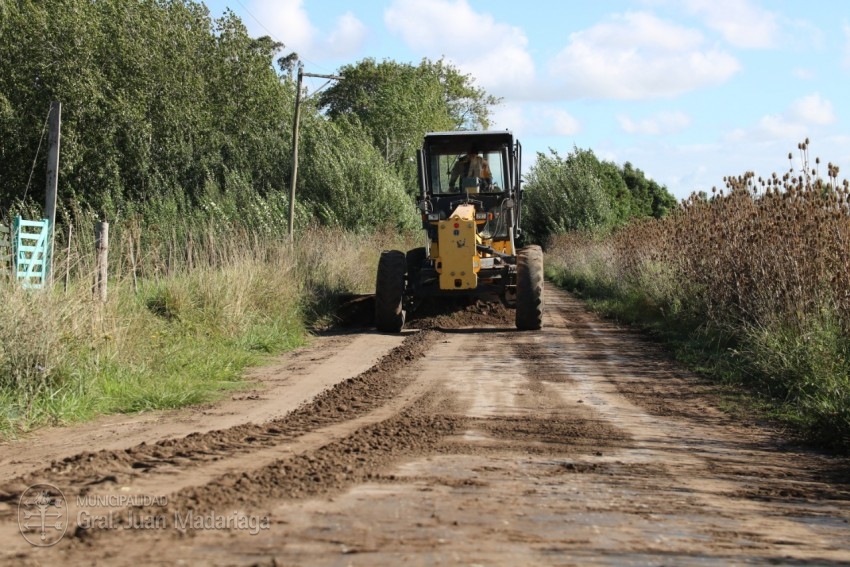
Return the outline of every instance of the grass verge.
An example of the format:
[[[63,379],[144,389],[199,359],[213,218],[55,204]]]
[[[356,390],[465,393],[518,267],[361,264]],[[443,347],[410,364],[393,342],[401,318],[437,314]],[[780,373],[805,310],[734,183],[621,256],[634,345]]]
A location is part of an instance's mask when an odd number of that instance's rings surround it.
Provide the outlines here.
[[[660,343],[689,368],[719,384],[725,410],[739,417],[767,419],[782,425],[790,438],[844,453],[850,451],[850,356],[847,342],[829,309],[822,310],[822,317],[810,317],[794,327],[779,324],[720,326],[700,316],[700,307],[690,297],[686,286],[658,269],[658,265],[647,265],[642,270],[644,277],[633,279],[618,277],[616,269],[604,252],[605,247],[597,242],[582,251],[570,250],[568,262],[556,252],[548,263],[547,276],[553,283],[575,294],[597,313],[640,328]]]
[[[88,276],[78,277],[68,289],[27,290],[7,282],[0,283],[0,437],[12,437],[41,426],[80,422],[101,414],[169,409],[213,401],[232,390],[247,387],[242,375],[245,367],[262,363],[265,357],[306,343],[311,329],[333,324],[336,294],[371,292],[380,249],[407,246],[404,237],[392,232],[358,235],[335,229],[312,229],[304,232],[295,244],[273,239],[248,239],[238,232],[195,233],[192,252],[177,263],[173,250],[164,245],[169,262],[146,278],[132,277],[129,241],[118,240],[117,250],[129,250],[126,257],[111,261],[111,266],[119,266],[110,281],[109,300],[104,304],[93,301]]]

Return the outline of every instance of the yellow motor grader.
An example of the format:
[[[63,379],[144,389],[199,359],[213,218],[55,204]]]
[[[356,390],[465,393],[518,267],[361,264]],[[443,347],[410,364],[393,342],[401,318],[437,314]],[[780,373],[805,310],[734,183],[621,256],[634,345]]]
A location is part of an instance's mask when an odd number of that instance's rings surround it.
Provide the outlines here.
[[[536,330],[542,327],[543,301],[543,255],[540,246],[517,247],[522,235],[519,228],[522,199],[521,180],[521,146],[510,131],[457,131],[425,134],[422,148],[417,151],[418,178],[420,189],[418,204],[426,237],[424,246],[405,252],[396,250],[382,251],[376,277],[375,312],[376,328],[386,332],[400,332],[407,314],[426,298],[466,296],[499,301],[516,310],[515,323],[519,330]]]

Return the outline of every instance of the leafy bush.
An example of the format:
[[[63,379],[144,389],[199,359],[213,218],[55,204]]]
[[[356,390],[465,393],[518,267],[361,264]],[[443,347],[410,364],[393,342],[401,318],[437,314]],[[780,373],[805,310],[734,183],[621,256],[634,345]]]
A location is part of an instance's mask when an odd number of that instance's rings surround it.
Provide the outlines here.
[[[665,188],[646,178],[641,170],[634,168],[628,161],[622,168],[611,162],[598,160],[592,151],[575,148],[565,159],[552,149],[550,156],[538,153],[536,162],[527,176],[523,225],[525,232],[536,242],[545,243],[549,236],[574,231],[603,231],[624,224],[634,218],[649,216],[660,218],[676,207],[676,200]]]
[[[610,199],[603,188],[602,181],[597,175],[591,155],[576,148],[575,152],[566,158],[562,158],[553,150],[551,157],[538,152],[537,161],[527,176],[523,216],[523,226],[526,233],[535,241],[544,241],[548,235],[578,230],[592,230],[610,226],[613,220],[613,213]]]

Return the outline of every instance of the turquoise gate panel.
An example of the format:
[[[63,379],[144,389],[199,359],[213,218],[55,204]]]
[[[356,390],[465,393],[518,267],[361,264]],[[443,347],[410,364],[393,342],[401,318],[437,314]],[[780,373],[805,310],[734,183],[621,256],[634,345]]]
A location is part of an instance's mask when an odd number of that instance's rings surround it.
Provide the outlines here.
[[[16,279],[26,288],[40,288],[44,286],[49,252],[49,220],[33,221],[24,220],[18,215],[14,221],[14,254]]]

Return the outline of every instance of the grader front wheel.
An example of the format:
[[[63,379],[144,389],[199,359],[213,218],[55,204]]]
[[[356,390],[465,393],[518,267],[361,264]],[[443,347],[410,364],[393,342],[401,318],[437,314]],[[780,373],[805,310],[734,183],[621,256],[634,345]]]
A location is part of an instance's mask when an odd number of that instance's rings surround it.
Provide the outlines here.
[[[385,332],[400,332],[405,322],[405,313],[403,303],[405,287],[405,275],[407,267],[407,262],[404,252],[394,250],[382,252],[379,260],[376,281],[375,304],[375,319],[377,330]]]
[[[537,330],[542,328],[543,310],[543,283],[544,277],[542,248],[533,244],[518,250],[517,259],[516,312],[515,324],[518,330]]]

